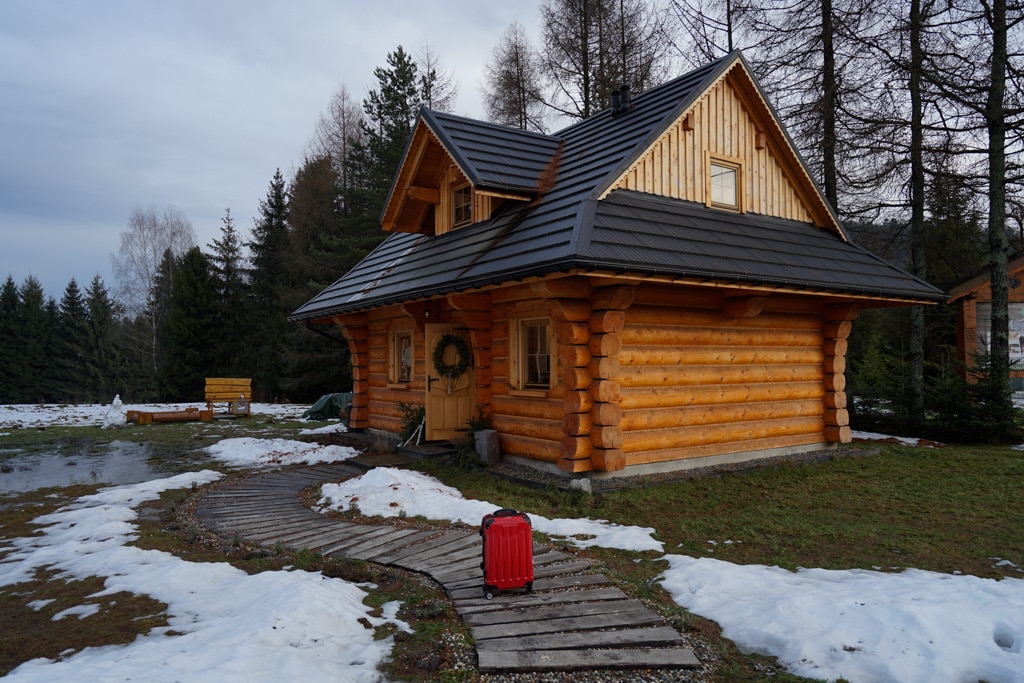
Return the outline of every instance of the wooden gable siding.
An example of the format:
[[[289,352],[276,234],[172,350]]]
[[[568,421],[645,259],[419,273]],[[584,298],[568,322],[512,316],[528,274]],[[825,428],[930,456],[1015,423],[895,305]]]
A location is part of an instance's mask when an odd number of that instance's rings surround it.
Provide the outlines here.
[[[758,127],[737,89],[726,77],[711,88],[656,141],[610,189],[630,189],[700,203],[707,203],[708,172],[708,153],[743,163],[742,208],[746,211],[804,222],[814,222],[812,215],[792,181],[772,150],[776,145],[768,144],[768,133]]]
[[[784,299],[769,300],[761,314],[751,317],[727,318],[717,305],[709,308],[706,294],[674,295],[674,305],[665,305],[663,293],[653,288],[638,292],[638,299],[628,310],[619,357],[623,442],[626,466],[740,452],[821,444],[825,443],[825,362],[821,314]]]

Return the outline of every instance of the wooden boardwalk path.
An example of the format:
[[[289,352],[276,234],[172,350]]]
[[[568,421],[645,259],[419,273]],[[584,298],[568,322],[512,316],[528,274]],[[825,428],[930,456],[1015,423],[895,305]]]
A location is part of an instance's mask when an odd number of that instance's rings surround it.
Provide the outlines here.
[[[221,536],[293,550],[308,549],[330,556],[364,560],[425,573],[442,585],[464,623],[470,627],[477,650],[479,671],[487,673],[603,669],[697,668],[700,662],[663,617],[615,587],[608,586],[606,577],[591,570],[590,565],[547,546],[534,544],[535,581],[533,593],[507,592],[487,601],[482,594],[481,539],[477,531],[442,529],[423,531],[387,526],[355,524],[327,518],[305,507],[296,494],[310,485],[358,476],[365,471],[344,463],[285,470],[225,485],[202,496],[195,513],[204,525]]]

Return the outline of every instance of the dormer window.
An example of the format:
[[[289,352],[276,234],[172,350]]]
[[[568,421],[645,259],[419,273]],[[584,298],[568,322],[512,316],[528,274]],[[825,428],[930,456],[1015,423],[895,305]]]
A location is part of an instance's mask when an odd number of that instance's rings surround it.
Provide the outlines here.
[[[742,165],[738,162],[709,156],[708,169],[709,184],[708,189],[708,202],[709,206],[737,211],[741,211],[740,191],[742,172]]]
[[[457,227],[468,224],[472,222],[472,190],[471,186],[467,184],[459,187],[453,190],[453,219],[452,223],[453,227]]]

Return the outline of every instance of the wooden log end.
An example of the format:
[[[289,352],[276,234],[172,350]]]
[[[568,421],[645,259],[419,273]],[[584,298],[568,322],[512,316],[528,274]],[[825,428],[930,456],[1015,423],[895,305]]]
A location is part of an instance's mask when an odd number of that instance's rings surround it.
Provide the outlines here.
[[[596,448],[609,449],[616,449],[621,448],[624,442],[624,435],[622,429],[617,426],[594,426],[590,433],[590,436],[593,444]]]
[[[563,408],[566,413],[576,413],[589,412],[594,405],[594,401],[589,392],[582,390],[570,390],[565,392],[563,399]]]
[[[571,459],[561,459],[556,463],[559,470],[569,473],[580,473],[594,470],[594,465],[590,459],[575,460]]]
[[[825,439],[830,443],[850,443],[852,440],[852,429],[848,426],[826,426],[824,430]]]
[[[626,460],[623,449],[596,449],[591,457],[594,468],[601,471],[619,471],[625,468]]]
[[[593,451],[593,443],[589,436],[566,436],[561,439],[559,452],[560,456],[560,460],[566,460],[589,459]]]

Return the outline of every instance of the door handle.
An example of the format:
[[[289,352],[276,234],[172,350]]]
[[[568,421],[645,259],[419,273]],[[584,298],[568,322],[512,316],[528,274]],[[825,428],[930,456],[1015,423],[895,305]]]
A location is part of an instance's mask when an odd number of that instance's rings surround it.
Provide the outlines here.
[[[434,378],[428,375],[427,379],[428,385],[428,392],[432,390],[432,383],[438,379],[439,378]]]

